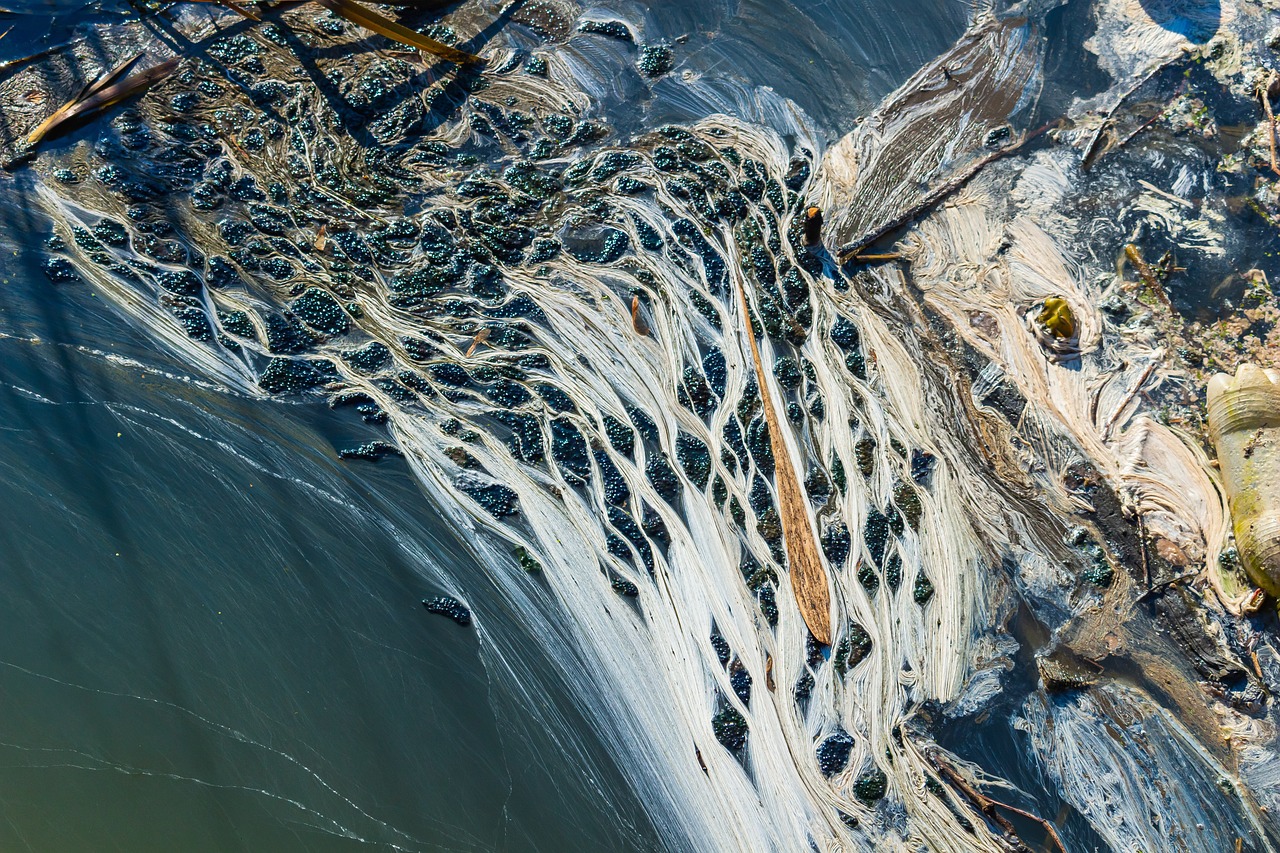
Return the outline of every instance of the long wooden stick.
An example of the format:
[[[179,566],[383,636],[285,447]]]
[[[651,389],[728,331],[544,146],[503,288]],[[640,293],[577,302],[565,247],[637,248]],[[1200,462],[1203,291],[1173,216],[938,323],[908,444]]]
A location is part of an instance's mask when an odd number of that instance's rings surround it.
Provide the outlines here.
[[[1133,244],[1126,244],[1124,250],[1126,257],[1133,266],[1139,277],[1146,286],[1152,290],[1166,308],[1172,311],[1173,307],[1169,298],[1155,272],[1142,256],[1140,250]]]
[[[810,632],[818,642],[829,646],[831,642],[830,596],[827,577],[808,516],[807,503],[788,450],[774,406],[752,327],[749,307],[741,277],[735,275],[735,282],[740,300],[746,332],[749,342],[775,463],[775,479],[778,492],[781,525],[789,563],[791,583],[802,616]]]
[[[1099,150],[1104,133],[1111,123],[1111,119],[1123,104],[1140,88],[1162,71],[1185,57],[1187,52],[1183,51],[1157,66],[1126,90],[1107,112],[1103,121],[1096,130],[1082,159],[1082,170],[1087,171],[1092,165],[1100,154]]]

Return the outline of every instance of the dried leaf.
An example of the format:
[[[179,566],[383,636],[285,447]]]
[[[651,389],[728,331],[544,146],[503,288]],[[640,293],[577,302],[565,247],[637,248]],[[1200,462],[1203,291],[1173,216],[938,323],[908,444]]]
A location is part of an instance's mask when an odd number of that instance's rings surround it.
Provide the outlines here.
[[[101,75],[95,80],[84,88],[74,100],[78,102],[94,95],[117,82],[142,55],[141,53],[135,53],[117,65],[114,69]]]
[[[69,102],[56,111],[32,131],[26,139],[27,146],[34,146],[74,119],[89,115],[140,93],[173,72],[179,62],[177,58],[173,58],[110,85],[99,86],[96,82],[90,89],[91,93],[86,97]]]
[[[482,64],[486,61],[480,57],[455,48],[411,30],[351,0],[317,0],[320,4],[341,17],[364,28],[380,34],[402,44],[422,50],[457,64]]]
[[[484,343],[488,339],[491,330],[487,327],[484,327],[476,334],[470,346],[465,355],[467,358],[471,357],[480,344]]]
[[[316,234],[313,244],[316,251],[322,252],[326,249],[328,244],[327,233],[327,225],[321,224]]]
[[[27,144],[32,146],[45,137],[53,126],[65,120],[63,113],[118,81],[123,74],[137,61],[141,54],[136,53],[119,64],[111,71],[105,72],[81,89],[79,93],[49,116],[28,135]],[[40,101],[34,101],[38,103],[44,100],[43,95]]]
[[[819,546],[808,515],[807,501],[785,441],[751,325],[749,308],[742,280],[738,278],[736,283],[769,433],[771,447],[775,461],[775,476],[783,538],[788,558],[790,579],[800,612],[810,632],[818,642],[829,646],[831,639],[830,592]]]
[[[641,336],[648,336],[650,333],[650,328],[640,314],[639,296],[633,296],[631,304],[631,315],[634,331]]]

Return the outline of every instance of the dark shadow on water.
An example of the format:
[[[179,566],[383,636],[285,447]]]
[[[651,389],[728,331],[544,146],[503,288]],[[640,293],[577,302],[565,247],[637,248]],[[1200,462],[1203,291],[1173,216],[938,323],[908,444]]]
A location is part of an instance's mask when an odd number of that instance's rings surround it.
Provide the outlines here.
[[[1218,32],[1221,22],[1221,8],[1219,0],[1140,0],[1142,6],[1154,22],[1166,30],[1183,36],[1193,43],[1202,44],[1207,42]]]

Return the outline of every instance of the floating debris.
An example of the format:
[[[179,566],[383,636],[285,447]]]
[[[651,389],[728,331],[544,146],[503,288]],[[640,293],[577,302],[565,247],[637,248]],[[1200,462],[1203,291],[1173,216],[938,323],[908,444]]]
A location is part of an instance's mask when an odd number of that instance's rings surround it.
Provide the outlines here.
[[[640,313],[640,301],[638,296],[633,296],[630,307],[632,323],[634,331],[639,335],[647,337],[650,333],[650,328]]]
[[[1210,380],[1207,391],[1208,422],[1229,502],[1240,562],[1253,583],[1273,596],[1280,596],[1280,372],[1246,363],[1239,367],[1234,377],[1219,373]]]
[[[31,148],[64,129],[75,119],[85,117],[144,92],[157,82],[171,75],[180,63],[177,58],[170,59],[120,80],[119,76],[138,59],[134,56],[119,65],[112,71],[106,74],[75,98],[67,102],[32,130],[25,139],[25,145]]]
[[[483,65],[486,61],[481,57],[468,53],[416,32],[370,10],[352,0],[315,0],[320,4],[342,18],[407,46],[412,47],[461,65]]]
[[[471,624],[471,611],[457,599],[449,596],[440,596],[422,600],[422,606],[430,613],[446,616],[454,621],[459,625],[465,627]]]

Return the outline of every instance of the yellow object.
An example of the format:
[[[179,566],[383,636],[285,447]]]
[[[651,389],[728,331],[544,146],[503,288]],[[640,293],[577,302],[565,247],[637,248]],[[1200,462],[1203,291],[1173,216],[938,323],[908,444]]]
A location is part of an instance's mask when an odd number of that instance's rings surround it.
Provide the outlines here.
[[[1067,301],[1060,297],[1051,297],[1045,300],[1042,310],[1036,321],[1056,337],[1062,339],[1074,337],[1075,331],[1075,322],[1073,314]]]
[[[1207,405],[1210,434],[1215,445],[1232,517],[1234,531],[1241,562],[1253,583],[1275,596],[1280,596],[1280,372],[1246,363],[1239,367],[1235,377],[1217,373],[1210,381],[1207,390]]]

